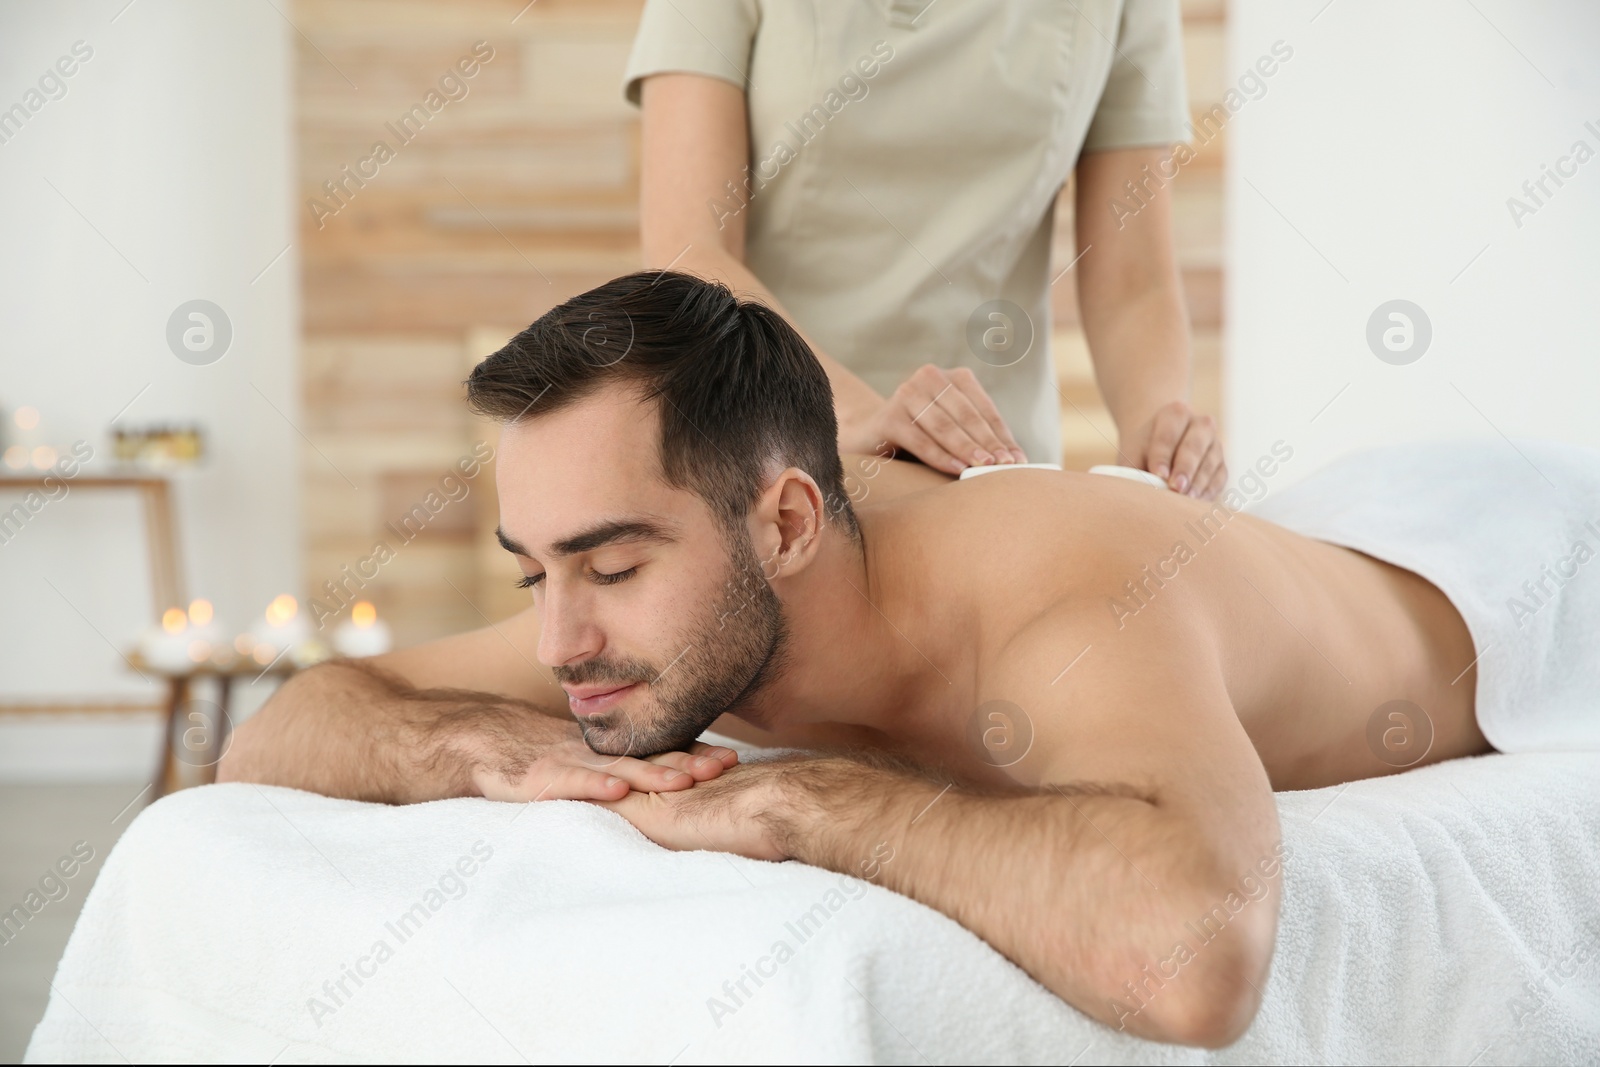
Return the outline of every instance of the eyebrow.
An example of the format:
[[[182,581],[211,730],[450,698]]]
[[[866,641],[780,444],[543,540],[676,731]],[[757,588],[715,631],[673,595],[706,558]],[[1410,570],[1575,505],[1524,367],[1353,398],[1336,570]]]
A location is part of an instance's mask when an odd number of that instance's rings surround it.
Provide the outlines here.
[[[552,556],[560,558],[590,551],[607,545],[629,543],[670,543],[675,540],[673,527],[650,519],[605,520],[574,535],[552,544],[549,551]],[[507,535],[498,525],[495,532],[500,545],[510,553],[532,559],[534,555],[524,546]]]

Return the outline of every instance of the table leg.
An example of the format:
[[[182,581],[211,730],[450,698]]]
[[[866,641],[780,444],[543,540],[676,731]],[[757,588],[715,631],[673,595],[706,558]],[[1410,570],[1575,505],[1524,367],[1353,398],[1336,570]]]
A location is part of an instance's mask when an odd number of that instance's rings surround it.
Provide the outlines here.
[[[231,719],[230,715],[232,680],[231,675],[224,673],[218,676],[217,716],[207,739],[206,760],[201,770],[201,784],[211,784],[216,781],[217,765],[226,751],[226,745],[231,733]]]
[[[188,702],[188,679],[173,676],[169,681],[169,695],[166,726],[163,737],[162,756],[154,784],[153,801],[172,791],[177,784],[174,747],[177,742],[179,718]]]
[[[141,482],[143,506],[157,617],[168,607],[186,607],[183,591],[183,577],[178,559],[179,553],[171,496],[167,481],[154,479]]]

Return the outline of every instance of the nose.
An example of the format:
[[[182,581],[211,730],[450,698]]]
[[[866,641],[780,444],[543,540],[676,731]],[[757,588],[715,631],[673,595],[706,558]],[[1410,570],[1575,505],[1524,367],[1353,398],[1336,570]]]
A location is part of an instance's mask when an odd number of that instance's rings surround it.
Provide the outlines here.
[[[540,632],[536,655],[541,663],[549,667],[566,665],[591,657],[600,651],[601,642],[598,628],[588,621],[586,612],[582,606],[549,585],[549,578],[539,610]]]

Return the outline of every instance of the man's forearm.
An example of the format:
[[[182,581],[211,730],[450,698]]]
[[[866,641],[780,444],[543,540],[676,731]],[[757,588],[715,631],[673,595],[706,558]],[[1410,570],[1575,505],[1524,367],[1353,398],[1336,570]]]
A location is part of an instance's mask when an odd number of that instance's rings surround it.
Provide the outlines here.
[[[872,859],[878,882],[945,913],[990,943],[1064,1000],[1114,1027],[1161,1040],[1213,1045],[1232,1040],[1253,1015],[1276,923],[1276,896],[1249,904],[1202,945],[1189,927],[1232,893],[1241,872],[1225,870],[1203,847],[1201,831],[1129,791],[1052,789],[1012,795],[984,795],[842,760],[800,761],[784,770],[784,807],[771,816],[779,848],[795,859],[856,875]],[[1173,962],[1180,941],[1192,942],[1192,957]]]
[[[475,794],[473,772],[482,765],[509,779],[523,773],[530,758],[530,742],[564,740],[579,736],[575,723],[558,721],[528,704],[495,695],[458,690],[414,690],[397,678],[355,662],[334,662],[292,677],[255,716],[240,725],[219,768],[218,781],[248,781],[287,786],[344,798],[391,803],[405,803]]]

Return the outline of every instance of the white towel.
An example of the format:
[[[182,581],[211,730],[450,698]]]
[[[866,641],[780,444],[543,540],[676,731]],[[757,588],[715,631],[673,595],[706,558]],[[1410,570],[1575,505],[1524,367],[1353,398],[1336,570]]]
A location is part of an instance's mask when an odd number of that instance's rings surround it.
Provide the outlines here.
[[[1600,749],[1600,451],[1578,446],[1521,440],[1408,445],[1355,454],[1266,499],[1252,512],[1311,537],[1352,548],[1419,574],[1439,588],[1463,615],[1478,653],[1477,717],[1485,735],[1499,751]]]
[[[28,1061],[659,1062],[1596,1063],[1600,1046],[1600,754],[1487,755],[1342,787],[1277,796],[1288,853],[1278,948],[1261,1013],[1245,1038],[1220,1054],[1154,1044],[1119,1034],[1071,1009],[950,918],[881,888],[805,865],[661,850],[608,810],[570,801],[514,806],[467,798],[394,809],[239,783],[181,791],[141,813],[108,858],[67,947],[48,1008],[28,1050]]]

